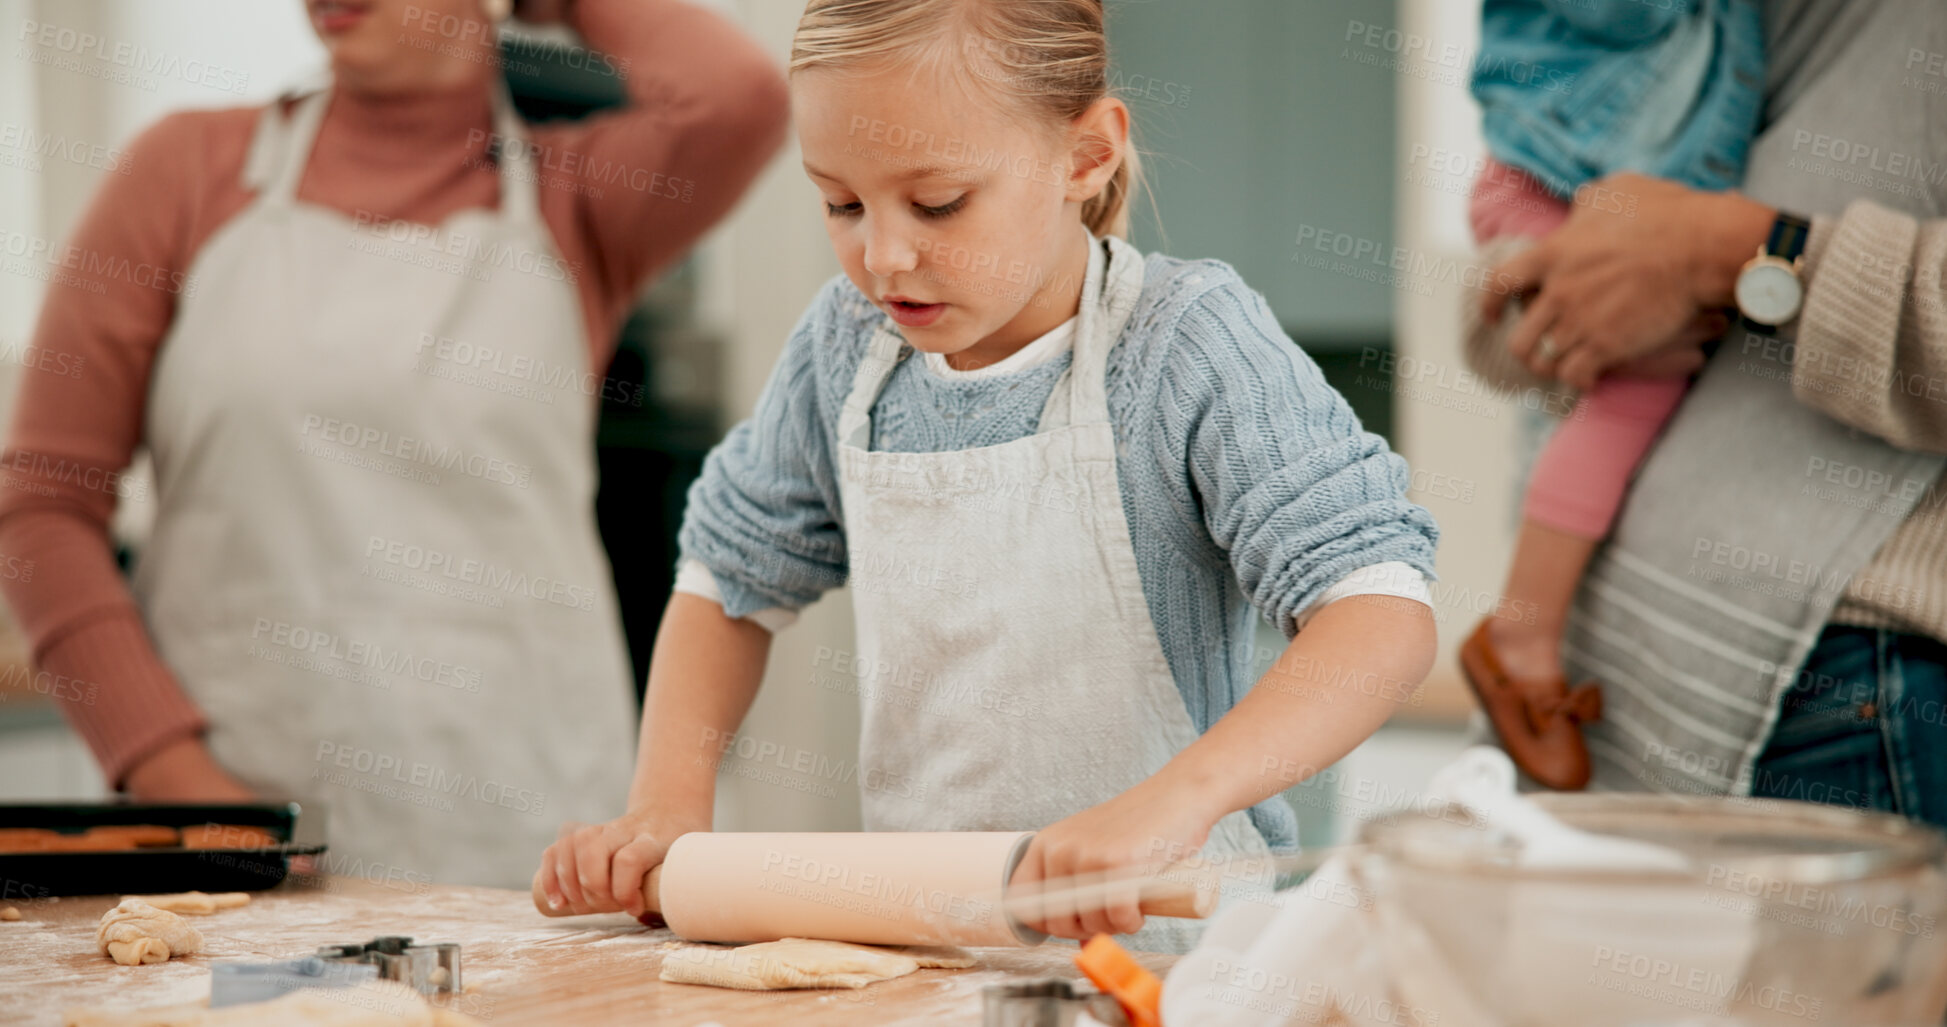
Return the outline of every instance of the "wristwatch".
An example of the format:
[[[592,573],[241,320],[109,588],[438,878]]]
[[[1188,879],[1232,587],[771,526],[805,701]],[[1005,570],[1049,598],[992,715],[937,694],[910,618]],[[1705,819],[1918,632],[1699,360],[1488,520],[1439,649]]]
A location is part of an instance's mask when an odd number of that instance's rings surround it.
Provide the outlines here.
[[[1737,307],[1744,320],[1758,328],[1772,328],[1788,323],[1798,315],[1803,304],[1804,288],[1800,274],[1810,223],[1806,219],[1780,212],[1774,221],[1769,237],[1753,259],[1744,264],[1735,282],[1734,295]]]

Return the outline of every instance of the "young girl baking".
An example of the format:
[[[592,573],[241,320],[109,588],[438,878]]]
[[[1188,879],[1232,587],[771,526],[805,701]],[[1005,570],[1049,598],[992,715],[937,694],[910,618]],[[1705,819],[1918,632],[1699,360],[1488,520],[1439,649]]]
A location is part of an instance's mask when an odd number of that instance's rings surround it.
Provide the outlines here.
[[[636,777],[623,817],[566,835],[545,854],[535,881],[551,904],[572,912],[641,911],[640,883],[678,834],[711,829],[715,763],[695,754],[736,729],[758,688],[771,634],[825,591],[849,582],[856,611],[863,715],[860,768],[925,785],[925,804],[866,790],[863,825],[870,831],[1038,830],[1015,881],[1061,877],[1186,856],[1251,857],[1296,846],[1295,818],[1278,793],[1364,741],[1417,688],[1432,660],[1435,630],[1425,598],[1437,531],[1426,511],[1405,499],[1406,465],[1360,423],[1228,265],[1142,255],[1123,239],[1137,176],[1127,107],[1108,93],[1102,0],[811,0],[793,43],[791,76],[803,161],[843,273],[821,290],[795,331],[754,413],[717,447],[689,498],[677,585],[652,660]],[[1070,939],[1145,928],[1133,899],[1102,911],[1054,917],[1036,926]],[[1293,638],[1277,664],[1252,686],[1247,653],[1254,609]],[[1135,943],[1179,950],[1191,940],[1183,921],[1156,921]],[[1001,694],[1008,703],[927,698]]]

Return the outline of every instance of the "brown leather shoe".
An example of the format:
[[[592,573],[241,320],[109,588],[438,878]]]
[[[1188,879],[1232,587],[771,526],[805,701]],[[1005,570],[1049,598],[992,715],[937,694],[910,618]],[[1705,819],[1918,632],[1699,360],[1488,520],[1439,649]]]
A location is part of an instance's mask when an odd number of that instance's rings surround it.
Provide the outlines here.
[[[1569,690],[1566,681],[1560,682],[1561,696],[1545,703],[1532,703],[1508,673],[1493,648],[1485,619],[1459,650],[1461,668],[1509,756],[1519,769],[1542,785],[1555,790],[1582,790],[1591,778],[1591,762],[1579,725],[1601,718],[1602,698],[1599,687],[1588,683]]]

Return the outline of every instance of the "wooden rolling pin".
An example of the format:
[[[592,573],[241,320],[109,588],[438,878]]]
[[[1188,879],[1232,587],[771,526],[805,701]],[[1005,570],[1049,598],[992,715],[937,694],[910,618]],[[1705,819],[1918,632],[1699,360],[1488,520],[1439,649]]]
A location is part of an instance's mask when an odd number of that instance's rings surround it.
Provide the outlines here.
[[[885,945],[940,944],[1019,947],[1038,944],[1047,937],[1021,921],[1038,917],[1044,901],[1087,912],[1105,906],[1113,889],[1136,889],[1144,915],[1202,918],[1213,912],[1218,895],[1216,876],[1208,870],[1178,863],[1156,875],[1111,886],[1092,881],[1048,882],[1029,890],[1006,888],[1032,837],[1032,832],[926,833],[700,833],[678,837],[661,865],[649,871],[643,896],[649,910],[660,914],[678,936],[697,941],[756,942],[802,937]],[[568,915],[549,908],[537,884],[532,894],[536,909],[548,916]]]

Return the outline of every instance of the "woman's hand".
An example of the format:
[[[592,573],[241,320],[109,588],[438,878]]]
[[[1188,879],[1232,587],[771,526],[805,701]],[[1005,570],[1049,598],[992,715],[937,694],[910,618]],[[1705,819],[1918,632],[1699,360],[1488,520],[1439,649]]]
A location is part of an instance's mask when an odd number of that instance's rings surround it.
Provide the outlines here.
[[[544,852],[534,881],[553,909],[575,914],[623,911],[639,919],[647,913],[642,889],[648,872],[662,862],[675,838],[694,830],[709,830],[709,824],[690,824],[650,811],[636,811],[602,824],[564,827],[562,836]]]
[[[200,736],[192,735],[170,742],[130,768],[124,779],[125,791],[136,802],[252,802],[259,797],[219,765]]]
[[[1136,877],[1191,855],[1205,840],[1222,811],[1207,810],[1192,789],[1177,788],[1155,776],[1118,796],[1060,821],[1037,833],[1010,883],[1017,885],[1081,876],[1112,880]],[[1064,913],[1061,902],[1051,903],[1047,920],[1027,925],[1060,937],[1083,940],[1101,933],[1133,933],[1145,923],[1133,882],[1106,909]]]
[[[1687,379],[1702,369],[1707,362],[1703,344],[1720,337],[1729,329],[1728,317],[1718,312],[1712,311],[1701,315],[1680,336],[1676,343],[1609,369],[1606,373],[1621,377],[1645,380],[1672,379]]]
[[[1537,374],[1586,390],[1604,373],[1674,348],[1693,347],[1721,333],[1728,324],[1716,309],[1729,305],[1737,272],[1764,242],[1776,213],[1772,208],[1733,193],[1705,193],[1660,179],[1629,173],[1608,176],[1579,190],[1572,214],[1560,229],[1495,269],[1481,307],[1488,322],[1498,322],[1510,297],[1530,296],[1509,339],[1510,352]]]

